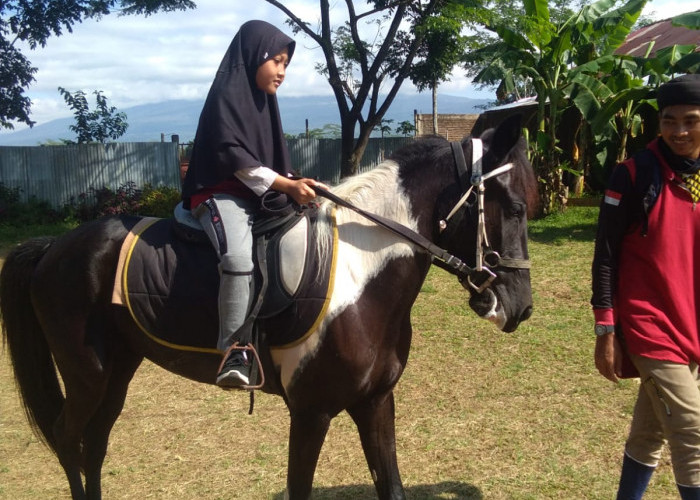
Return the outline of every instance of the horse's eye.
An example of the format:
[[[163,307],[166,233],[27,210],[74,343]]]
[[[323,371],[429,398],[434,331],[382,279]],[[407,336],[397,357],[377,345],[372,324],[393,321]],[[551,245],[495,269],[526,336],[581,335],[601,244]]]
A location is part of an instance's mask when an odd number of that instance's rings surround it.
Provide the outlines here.
[[[524,203],[513,203],[511,207],[511,213],[513,217],[520,217],[525,213],[526,209],[526,207]]]

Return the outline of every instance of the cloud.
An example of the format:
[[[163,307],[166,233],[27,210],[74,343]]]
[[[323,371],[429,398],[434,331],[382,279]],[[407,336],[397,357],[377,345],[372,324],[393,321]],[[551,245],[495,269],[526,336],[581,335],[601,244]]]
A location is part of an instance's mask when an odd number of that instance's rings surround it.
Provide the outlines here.
[[[32,119],[40,123],[72,115],[56,88],[61,86],[71,91],[82,89],[90,94],[96,90],[103,91],[113,106],[122,109],[140,104],[176,99],[199,99],[206,95],[220,61],[240,25],[249,19],[264,19],[296,38],[298,47],[281,91],[287,96],[330,95],[332,91],[324,78],[315,71],[315,64],[322,60],[322,53],[312,40],[302,34],[293,35],[283,12],[262,0],[223,2],[219,0],[197,0],[197,9],[191,11],[159,14],[150,17],[109,15],[100,20],[89,20],[73,27],[73,32],[49,39],[47,47],[34,50],[22,49],[39,72],[27,95],[32,99]],[[475,91],[460,71],[455,71],[452,79],[441,86],[441,92],[476,97],[491,97],[492,93]],[[669,16],[692,10],[696,0],[656,0],[648,4],[646,10]],[[318,3],[314,0],[285,1],[286,6],[315,29],[319,22]],[[333,24],[337,25],[345,21],[345,7],[340,5],[331,11]],[[407,81],[401,91],[415,91]]]
[[[32,118],[38,122],[72,114],[56,89],[61,86],[71,91],[83,90],[89,93],[101,89],[113,105],[122,108],[144,103],[175,99],[191,99],[205,97],[219,63],[240,25],[250,19],[265,19],[291,34],[291,30],[284,23],[285,16],[282,12],[262,1],[237,2],[222,2],[215,0],[198,0],[196,10],[155,15],[150,17],[110,15],[98,20],[89,20],[74,26],[73,33],[50,39],[46,47],[33,50],[23,49],[38,71],[28,93],[32,101]],[[299,89],[289,89],[301,93],[328,93],[326,82],[319,78],[299,78]],[[313,56],[300,50],[294,61],[296,67],[313,66]]]

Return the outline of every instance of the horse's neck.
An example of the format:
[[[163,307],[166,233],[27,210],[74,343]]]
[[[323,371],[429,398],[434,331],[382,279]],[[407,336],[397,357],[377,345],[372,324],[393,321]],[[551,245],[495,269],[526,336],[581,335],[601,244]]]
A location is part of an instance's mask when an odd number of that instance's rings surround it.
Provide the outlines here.
[[[345,199],[359,208],[366,211],[395,221],[412,229],[416,229],[416,222],[411,215],[411,202],[400,184],[398,173],[398,167],[396,163],[387,161],[368,173],[350,179],[339,186],[334,190],[335,194]],[[338,223],[356,221],[363,224],[368,221],[354,212],[343,210],[338,214]]]
[[[390,265],[396,265],[400,258],[415,258],[417,249],[409,242],[385,228],[379,226],[353,211],[342,207],[335,210],[338,234],[337,261],[333,291],[330,304],[324,321],[329,322],[347,307],[356,303],[368,284]],[[411,203],[399,183],[397,164],[383,164],[370,172],[345,182],[334,189],[334,193],[366,211],[388,218],[412,229],[416,228],[416,222],[411,216]],[[410,266],[401,273],[390,273],[391,280],[404,280],[395,284],[397,289],[401,288],[404,282],[416,281],[416,266]]]

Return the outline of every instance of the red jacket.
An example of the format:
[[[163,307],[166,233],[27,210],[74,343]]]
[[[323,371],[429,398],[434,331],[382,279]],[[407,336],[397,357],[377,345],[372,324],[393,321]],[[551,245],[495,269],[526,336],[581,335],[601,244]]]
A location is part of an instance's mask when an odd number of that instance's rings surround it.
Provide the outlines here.
[[[631,159],[617,166],[613,172],[600,211],[592,272],[593,296],[591,301],[597,322],[618,324],[622,332],[629,352],[650,358],[686,364],[690,361],[700,362],[700,342],[698,332],[698,306],[700,302],[700,258],[700,222],[700,208],[696,207],[682,181],[670,168],[659,150],[658,139],[647,145],[655,156],[662,180],[656,203],[648,215],[646,230],[642,231],[640,200],[631,177]]]

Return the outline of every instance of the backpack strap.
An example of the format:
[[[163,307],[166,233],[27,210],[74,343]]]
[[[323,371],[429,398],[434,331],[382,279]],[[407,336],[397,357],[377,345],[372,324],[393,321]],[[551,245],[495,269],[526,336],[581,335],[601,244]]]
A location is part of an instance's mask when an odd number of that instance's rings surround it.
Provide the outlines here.
[[[640,203],[642,215],[642,235],[646,235],[648,231],[648,216],[655,205],[661,191],[662,183],[660,166],[658,160],[652,150],[646,148],[624,162],[629,174],[631,183],[634,189],[635,194]]]

